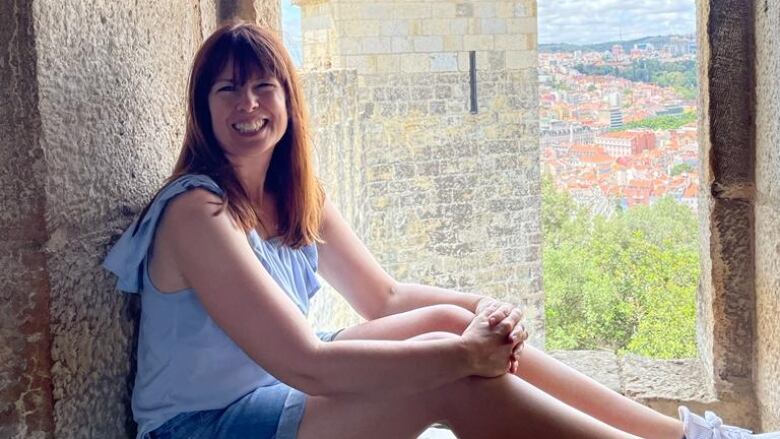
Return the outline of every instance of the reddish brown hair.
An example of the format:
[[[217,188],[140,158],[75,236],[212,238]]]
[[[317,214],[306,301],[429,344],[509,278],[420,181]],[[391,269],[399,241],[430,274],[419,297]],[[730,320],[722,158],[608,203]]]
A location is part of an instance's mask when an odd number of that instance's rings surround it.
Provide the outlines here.
[[[279,230],[283,243],[294,248],[320,241],[319,231],[324,195],[322,187],[314,174],[309,133],[309,123],[302,88],[292,60],[278,37],[270,31],[248,23],[232,23],[219,28],[204,42],[196,54],[189,79],[186,129],[183,144],[171,176],[166,181],[166,185],[183,175],[191,173],[208,175],[226,192],[219,212],[225,209],[247,233],[262,223],[259,214],[237,177],[233,168],[225,156],[213,132],[208,100],[209,91],[229,61],[233,63],[234,84],[242,84],[254,73],[273,75],[284,88],[288,115],[288,127],[275,148],[267,172],[264,188],[275,195]]]

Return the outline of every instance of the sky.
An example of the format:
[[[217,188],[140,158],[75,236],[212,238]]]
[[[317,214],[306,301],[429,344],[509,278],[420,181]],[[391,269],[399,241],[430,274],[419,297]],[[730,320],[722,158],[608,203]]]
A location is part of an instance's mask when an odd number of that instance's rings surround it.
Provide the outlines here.
[[[567,43],[582,44],[634,39],[646,36],[677,34],[695,34],[696,19],[695,0],[538,0],[538,19],[539,43]]]
[[[537,0],[539,43],[565,43],[583,44],[632,39],[648,36],[695,33],[695,0]],[[292,6],[290,0],[282,0],[283,25],[286,41],[294,57],[299,57],[300,25],[300,11],[298,7]]]

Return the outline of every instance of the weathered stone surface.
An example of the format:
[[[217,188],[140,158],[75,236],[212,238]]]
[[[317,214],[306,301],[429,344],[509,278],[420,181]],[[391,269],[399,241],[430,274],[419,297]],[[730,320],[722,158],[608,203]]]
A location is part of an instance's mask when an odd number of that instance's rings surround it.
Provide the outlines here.
[[[632,355],[627,355],[619,359],[623,392],[627,396],[640,400],[659,398],[675,399],[681,401],[712,401],[711,386],[699,360],[695,359],[679,360],[654,360]]]
[[[216,9],[216,18],[218,23],[240,20],[250,22],[281,32],[281,1],[255,0],[211,0],[215,3]],[[200,0],[202,4],[204,0]]]
[[[713,381],[715,393],[720,400],[737,401],[746,424],[755,425],[756,420],[748,407],[755,407],[754,393],[742,383],[753,376],[755,298],[754,201],[755,197],[754,170],[755,146],[754,109],[755,95],[753,77],[754,41],[752,4],[725,0],[698,2],[699,26],[704,32],[699,33],[701,85],[700,95],[702,112],[700,136],[703,187],[700,202],[701,223],[709,226],[702,229],[701,240],[702,275],[698,299],[698,335],[702,364],[709,380]]]
[[[755,308],[753,204],[747,200],[714,200],[710,217],[712,230],[711,245],[713,270],[712,275],[713,280],[712,299],[713,308],[714,368],[718,379],[727,380],[734,378],[750,378],[752,373],[753,331]]]
[[[754,139],[753,118],[754,120],[753,48],[754,40],[752,3],[729,0],[710,1],[707,32],[709,40],[708,79],[710,92],[708,109],[710,120],[710,139],[716,154],[710,156],[710,165],[715,179],[712,183],[725,187],[737,184],[753,182],[754,168],[754,152],[752,146]],[[713,191],[722,190],[716,187]]]
[[[45,171],[43,152],[39,144],[41,122],[37,104],[38,94],[34,18],[31,1],[18,0],[5,3],[0,18],[0,101],[0,194],[0,305],[0,423],[0,437],[51,437],[54,430],[52,410],[49,304],[50,295],[44,246],[46,240],[44,179]]]
[[[768,1],[755,2],[756,60],[756,134],[756,176],[757,204],[755,209],[756,249],[756,321],[755,392],[759,401],[762,430],[767,431],[780,430],[780,349],[780,258],[780,120],[778,116],[780,112],[780,39],[776,31],[780,26],[780,3]]]
[[[135,433],[129,413],[129,384],[132,380],[133,316],[128,312],[126,298],[114,291],[114,281],[99,266],[108,243],[141,207],[169,171],[180,142],[184,122],[183,101],[188,66],[201,36],[199,11],[191,2],[139,3],[112,2],[92,4],[33,1],[31,12],[35,25],[35,74],[30,76],[37,91],[37,103],[30,107],[39,112],[38,141],[25,145],[32,153],[39,147],[43,170],[37,177],[42,184],[38,194],[45,196],[44,203],[45,264],[50,294],[47,313],[51,320],[50,327],[52,393],[41,406],[54,402],[53,412],[48,413],[49,422],[54,422],[54,434],[63,437],[112,437]],[[73,23],[79,23],[78,33],[72,30]]]
[[[712,267],[710,245],[711,232],[709,227],[699,227],[700,266],[700,280],[697,292],[697,344],[702,364],[708,376],[713,376],[713,338],[712,275]],[[702,79],[707,77],[710,69],[710,52],[708,35],[700,30],[697,34],[697,46],[700,62],[698,62],[699,90],[697,106],[702,109],[699,113],[698,134],[700,169],[700,179],[703,188],[707,187],[706,182],[711,181],[711,172],[709,166],[711,153],[710,132],[710,118],[709,111],[703,111],[709,107],[710,97],[710,82]],[[707,190],[699,190],[698,208],[699,224],[709,224],[712,196]],[[710,5],[710,1],[701,1],[696,3],[697,13],[697,29],[707,29]]]

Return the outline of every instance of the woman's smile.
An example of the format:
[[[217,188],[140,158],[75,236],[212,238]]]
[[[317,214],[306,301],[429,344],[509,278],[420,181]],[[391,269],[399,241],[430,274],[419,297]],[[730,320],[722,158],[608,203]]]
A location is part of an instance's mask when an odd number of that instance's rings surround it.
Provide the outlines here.
[[[269,119],[265,118],[257,119],[239,122],[231,124],[231,127],[236,131],[242,136],[247,137],[251,137],[259,133],[259,132],[267,127],[269,123]]]

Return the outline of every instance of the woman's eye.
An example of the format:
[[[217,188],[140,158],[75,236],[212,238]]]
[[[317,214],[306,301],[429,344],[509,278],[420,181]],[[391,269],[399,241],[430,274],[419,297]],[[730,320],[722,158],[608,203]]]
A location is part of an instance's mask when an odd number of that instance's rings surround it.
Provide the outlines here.
[[[258,88],[269,87],[271,87],[275,85],[272,83],[261,83],[257,85]]]
[[[224,86],[220,87],[217,91],[219,92],[226,91],[233,91],[234,89],[234,87],[232,86],[226,85],[228,86]]]

